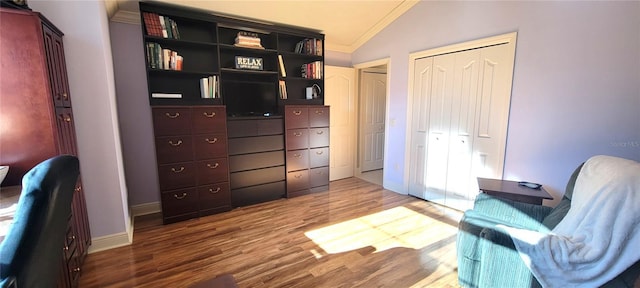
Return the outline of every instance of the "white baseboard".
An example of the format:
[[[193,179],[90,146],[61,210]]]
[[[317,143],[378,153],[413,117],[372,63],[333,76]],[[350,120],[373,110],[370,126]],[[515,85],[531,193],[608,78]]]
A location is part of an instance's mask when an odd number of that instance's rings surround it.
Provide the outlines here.
[[[150,202],[148,203],[147,203],[136,205],[131,206],[131,212],[132,218],[135,217],[149,214],[161,212],[161,206],[160,202]]]
[[[100,237],[93,238],[92,243],[88,250],[89,254],[110,249],[129,245],[131,244],[132,238],[128,232],[119,233]]]

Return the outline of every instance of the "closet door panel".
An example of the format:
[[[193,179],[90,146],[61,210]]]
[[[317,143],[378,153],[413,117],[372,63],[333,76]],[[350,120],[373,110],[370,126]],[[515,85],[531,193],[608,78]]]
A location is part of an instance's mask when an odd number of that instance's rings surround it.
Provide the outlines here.
[[[425,198],[425,187],[426,150],[429,120],[428,115],[430,101],[433,66],[433,57],[426,57],[415,60],[414,87],[412,102],[412,120],[411,159],[409,173],[410,173],[409,194],[421,198]]]

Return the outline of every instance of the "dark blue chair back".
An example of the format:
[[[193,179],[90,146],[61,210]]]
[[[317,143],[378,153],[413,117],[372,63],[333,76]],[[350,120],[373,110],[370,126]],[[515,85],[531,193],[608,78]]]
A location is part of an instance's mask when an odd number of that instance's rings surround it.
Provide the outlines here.
[[[51,158],[40,163],[24,175],[22,182],[22,190],[14,218],[6,236],[0,245],[0,287],[55,287],[61,270],[63,247],[66,235],[74,191],[79,172],[79,161],[75,156],[62,155]]]

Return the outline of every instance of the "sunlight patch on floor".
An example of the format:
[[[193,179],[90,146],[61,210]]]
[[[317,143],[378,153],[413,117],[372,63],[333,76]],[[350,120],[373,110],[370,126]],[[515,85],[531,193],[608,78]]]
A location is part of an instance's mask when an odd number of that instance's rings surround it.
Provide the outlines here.
[[[318,245],[327,253],[332,254],[350,251],[370,246],[375,248],[376,253],[397,247],[420,249],[430,244],[429,238],[433,238],[435,231],[426,229],[435,219],[426,216],[404,207],[396,207],[390,209],[318,229],[306,232],[305,235]]]

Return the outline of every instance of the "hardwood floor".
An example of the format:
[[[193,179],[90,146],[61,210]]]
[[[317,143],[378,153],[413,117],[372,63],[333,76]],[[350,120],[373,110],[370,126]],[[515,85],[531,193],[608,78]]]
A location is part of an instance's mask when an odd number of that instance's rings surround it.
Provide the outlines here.
[[[136,217],[133,245],[90,254],[85,262],[80,280],[80,287],[187,287],[201,281],[226,273],[234,275],[239,287],[458,287],[455,241],[460,212],[407,196],[385,190],[380,186],[355,178],[331,182],[330,191],[289,199],[284,199],[247,207],[243,207],[224,213],[163,226],[159,214]]]

